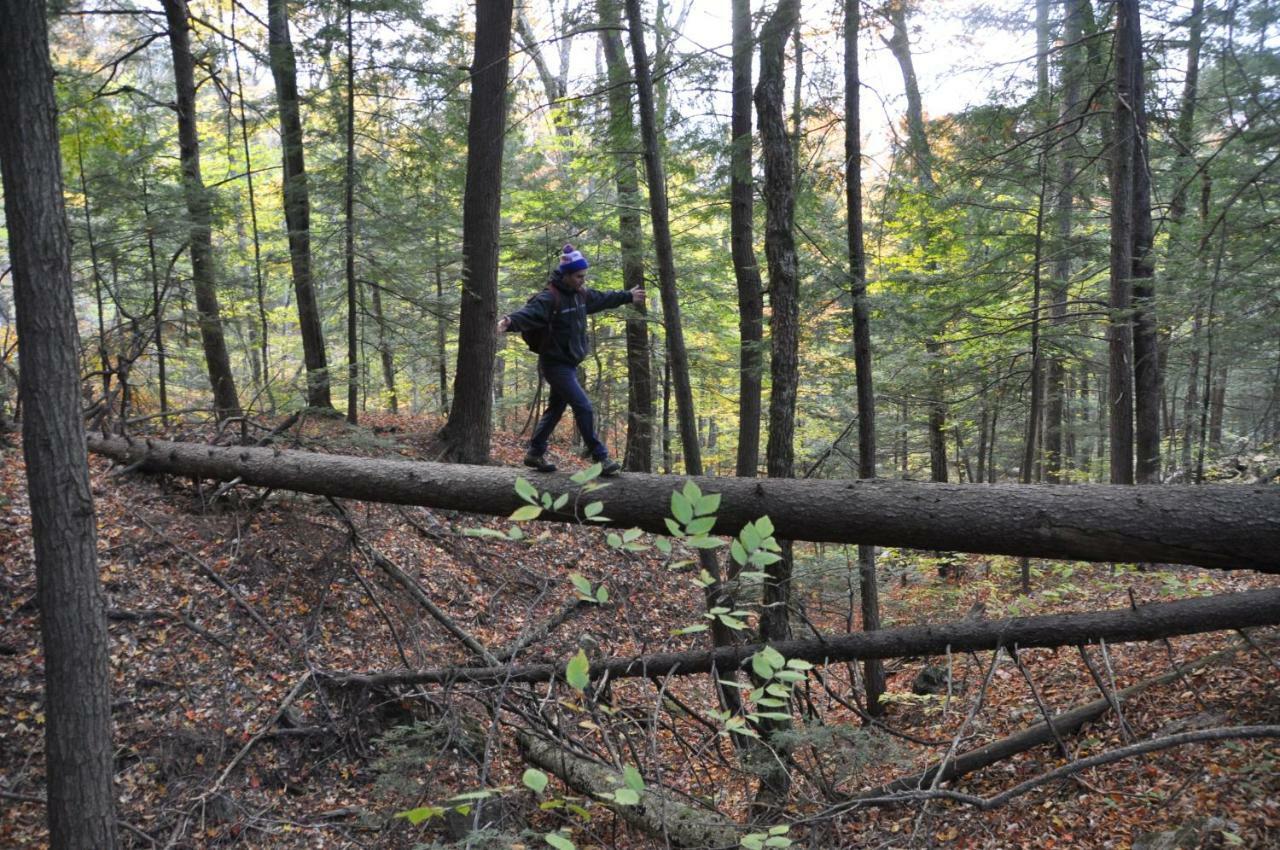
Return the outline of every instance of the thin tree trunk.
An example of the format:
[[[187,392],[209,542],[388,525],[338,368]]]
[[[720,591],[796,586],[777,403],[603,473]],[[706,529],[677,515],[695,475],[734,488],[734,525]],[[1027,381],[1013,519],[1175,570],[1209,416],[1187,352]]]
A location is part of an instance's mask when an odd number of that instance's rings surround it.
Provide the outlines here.
[[[664,474],[672,474],[673,464],[673,451],[671,441],[671,403],[672,399],[670,365],[669,361],[664,361],[663,378],[663,405],[662,438],[663,470]]]
[[[169,409],[167,391],[167,367],[163,333],[164,318],[163,305],[164,293],[168,287],[161,288],[158,271],[155,240],[155,224],[152,219],[152,212],[149,205],[148,185],[145,167],[141,172],[142,201],[146,229],[150,279],[151,280],[155,322],[154,339],[156,351],[159,400],[162,423],[167,427],[169,420],[165,415]]]
[[[348,388],[346,420],[355,425],[358,419],[358,394],[360,383],[358,321],[358,295],[355,271],[355,257],[354,240],[355,234],[354,201],[355,166],[354,131],[355,116],[354,101],[354,63],[352,13],[352,0],[346,0],[346,89],[344,197],[344,263],[346,283],[347,305]]]
[[[223,330],[215,279],[212,245],[212,215],[210,199],[201,177],[193,59],[190,48],[187,0],[162,0],[167,20],[174,70],[180,153],[185,197],[190,226],[190,251],[192,262],[192,275],[201,335],[216,414],[221,418],[238,415],[241,411]]]
[[[78,338],[71,271],[71,248],[65,209],[53,71],[49,58],[44,2],[0,1],[0,159],[20,357],[19,391],[44,661],[46,810],[50,846],[75,850],[113,849],[117,842],[114,808],[109,653],[105,603],[100,586],[96,556],[96,528],[81,410]]]
[[[444,307],[443,284],[443,271],[441,261],[441,245],[440,230],[438,222],[433,229],[434,243],[434,274],[437,310],[436,335],[438,362],[438,387],[441,414],[447,416],[448,412],[447,338],[446,315]]]
[[[1135,476],[1137,483],[1148,484],[1159,483],[1161,467],[1160,422],[1160,402],[1162,391],[1160,344],[1155,310],[1154,233],[1151,205],[1151,176],[1147,137],[1147,120],[1145,106],[1145,80],[1141,34],[1141,16],[1137,0],[1133,0],[1130,33],[1132,56],[1129,120],[1133,122],[1133,246],[1132,267],[1134,316],[1133,327],[1133,347],[1136,463]]]
[[[1223,432],[1228,370],[1225,365],[1220,365],[1215,369],[1211,399],[1211,410],[1209,422],[1209,441],[1216,446],[1220,446],[1223,441]]]
[[[398,413],[399,405],[395,376],[395,369],[392,349],[388,339],[388,328],[385,316],[381,296],[381,285],[371,284],[372,309],[378,333],[377,346],[380,356],[385,386],[388,394],[389,405],[392,413]]]
[[[643,24],[639,0],[626,0],[626,12],[632,51],[651,215],[651,223],[657,257],[660,289],[666,335],[666,379],[664,389],[664,440],[668,439],[669,392],[673,385],[685,470],[690,475],[699,475],[703,472],[684,336],[678,298],[664,169],[660,158],[653,92],[652,76],[643,35]],[[699,549],[699,565],[713,578],[703,591],[708,610],[733,601],[723,588],[718,560],[709,550]],[[735,637],[719,618],[713,618],[711,630],[714,644],[722,646],[734,643]],[[720,698],[729,710],[736,712],[740,709],[740,695],[734,687],[719,686]],[[669,449],[663,453],[669,459]]]
[[[659,154],[659,145],[654,104],[652,75],[643,38],[643,24],[638,0],[626,0],[626,6],[639,104],[639,110],[654,241],[658,262],[658,272],[666,335],[667,358],[674,391],[685,469],[691,474],[701,474],[702,466],[698,442],[687,354],[679,305],[672,243],[670,231],[665,172]]]
[[[1067,368],[1061,336],[1065,329],[1072,260],[1073,203],[1077,170],[1074,158],[1080,150],[1079,134],[1083,131],[1083,117],[1080,113],[1082,79],[1086,71],[1083,46],[1083,14],[1079,6],[1086,0],[1064,0],[1063,61],[1063,104],[1059,120],[1063,125],[1062,135],[1070,139],[1061,146],[1057,155],[1061,158],[1060,179],[1054,202],[1056,236],[1051,273],[1049,318],[1053,336],[1048,354],[1046,417],[1044,440],[1045,450],[1045,477],[1051,484],[1062,480],[1066,399],[1065,387]],[[1044,49],[1048,49],[1046,32]]]
[[[907,102],[907,119],[910,151],[921,187],[927,192],[934,192],[936,185],[932,170],[932,157],[924,124],[922,103],[912,57],[906,21],[906,0],[892,0],[886,9],[892,28],[891,37],[884,40],[897,61],[904,79],[904,89]]]
[[[503,149],[505,139],[509,48],[512,26],[513,0],[494,0],[476,5],[476,47],[471,73],[472,85],[467,144],[468,153],[463,216],[463,267],[457,365],[455,371],[453,400],[442,435],[449,457],[464,463],[488,462],[491,434],[493,363],[496,348],[497,284]]]
[[[799,357],[798,263],[793,236],[794,206],[791,154],[783,116],[784,48],[798,16],[797,0],[783,0],[761,30],[760,75],[754,97],[760,129],[765,177],[766,234],[765,245],[769,274],[770,305],[771,390],[766,465],[770,478],[794,477],[794,437]],[[764,609],[759,621],[762,640],[782,640],[789,636],[790,550],[784,544],[783,559],[765,570]]]
[[[768,265],[770,301],[770,353],[771,387],[766,465],[769,478],[794,478],[794,440],[799,371],[799,315],[798,260],[793,236],[795,195],[793,161],[784,118],[785,42],[798,24],[799,0],[781,0],[773,14],[763,25],[760,38],[760,74],[754,97],[760,129],[764,178],[763,192],[766,211],[765,251]],[[791,540],[780,540],[780,560],[764,568],[759,634],[762,642],[774,643],[790,639],[791,579],[793,555]],[[783,804],[790,788],[789,774],[777,759],[762,775],[757,804],[772,808]],[[764,726],[767,732],[788,728],[789,722],[769,722]]]
[[[859,0],[844,0],[845,52],[844,78],[846,123],[845,142],[847,245],[850,273],[859,438],[859,478],[876,478],[876,418],[868,296],[866,289],[866,260],[862,208],[859,35],[861,21]],[[881,627],[874,546],[861,543],[858,547],[859,583],[863,629],[870,632]],[[883,666],[879,660],[870,659],[865,662],[864,671],[867,712],[873,716],[881,715],[885,709],[880,700],[886,688]]]
[[[90,199],[83,157],[83,143],[78,123],[76,127],[76,151],[80,185],[83,198],[83,207],[87,246],[89,250],[94,287],[98,329],[97,343],[100,364],[103,395],[104,400],[110,396],[111,366],[106,344],[104,305],[102,294],[102,278],[98,262],[97,247],[93,232]]]
[[[624,288],[631,289],[644,284],[643,235],[640,213],[641,204],[635,156],[637,142],[630,93],[630,72],[620,31],[620,14],[616,0],[598,0],[597,7],[602,26],[600,37],[609,79],[610,142],[615,154],[619,213],[619,232]],[[626,329],[628,388],[628,406],[624,466],[629,471],[648,472],[652,470],[652,458],[654,419],[654,398],[646,310],[628,311]]]
[[[253,334],[259,333],[258,350],[261,360],[262,378],[271,412],[274,413],[275,405],[271,384],[268,335],[269,331],[266,304],[266,287],[261,256],[261,242],[257,211],[253,168],[250,149],[244,90],[238,54],[238,41],[236,33],[236,18],[237,6],[233,4],[231,8],[231,45],[240,110],[239,119],[247,185],[254,258],[255,284],[255,295],[259,324],[257,329],[250,328]]]
[[[930,465],[931,481],[943,483],[948,482],[948,465],[946,451],[946,435],[947,406],[945,400],[945,374],[942,361],[944,355],[941,342],[934,338],[926,339],[926,351],[928,360],[927,369],[931,398],[929,402],[928,416]]]
[[[1203,18],[1204,0],[1193,0],[1191,10],[1187,20],[1188,40],[1185,77],[1182,96],[1173,135],[1173,141],[1177,149],[1175,173],[1178,179],[1171,197],[1168,216],[1171,228],[1176,234],[1185,217],[1190,186],[1194,176],[1191,167],[1194,162],[1194,127],[1196,112],[1200,56],[1203,40]]]
[[[294,290],[308,384],[308,404],[313,407],[332,408],[326,348],[314,287],[310,239],[310,205],[294,54],[288,27],[287,0],[268,0],[268,34],[270,61],[277,97],[280,121],[283,171],[282,186]]]
[[[1135,101],[1135,80],[1140,71],[1140,61],[1134,53],[1133,31],[1138,13],[1136,0],[1117,0],[1114,40],[1115,100],[1111,154],[1110,187],[1111,194],[1109,323],[1108,328],[1109,363],[1110,479],[1113,484],[1134,484],[1133,319],[1134,221],[1134,166],[1137,159],[1137,123],[1132,106]]]
[[[937,189],[932,169],[932,156],[924,123],[922,103],[911,51],[906,19],[906,3],[901,0],[893,0],[885,10],[892,28],[891,37],[883,40],[897,61],[903,78],[907,107],[909,147],[919,188],[926,193],[932,193]],[[931,480],[944,483],[948,480],[948,467],[946,451],[946,431],[947,405],[945,399],[945,376],[942,364],[944,353],[941,341],[931,334],[926,340],[927,367],[930,398],[928,404],[928,424]]]
[[[984,401],[980,407],[980,413],[978,427],[978,432],[979,439],[977,451],[977,471],[975,483],[986,483],[988,429],[990,414],[989,408]]]
[[[753,227],[752,106],[752,75],[753,53],[750,0],[732,0],[733,56],[731,140],[730,235],[732,257],[738,294],[740,349],[738,414],[739,426],[736,473],[740,477],[756,477],[759,468],[760,430],[762,407],[762,373],[763,303],[760,269],[755,255]]]

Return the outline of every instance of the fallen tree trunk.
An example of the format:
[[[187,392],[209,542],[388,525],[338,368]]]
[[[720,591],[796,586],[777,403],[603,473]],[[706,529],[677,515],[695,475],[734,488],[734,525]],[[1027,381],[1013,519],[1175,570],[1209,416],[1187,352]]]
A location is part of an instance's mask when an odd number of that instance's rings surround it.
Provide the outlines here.
[[[957,485],[871,480],[796,480],[697,477],[702,492],[722,494],[715,534],[736,534],[746,523],[768,514],[779,538],[820,542],[855,543],[1078,560],[1163,562],[1280,573],[1280,487],[1266,486],[1127,487],[1098,485]],[[89,449],[145,471],[211,478],[330,496],[506,516],[524,503],[514,491],[517,469],[360,458],[283,450],[201,445],[95,436],[89,437]],[[686,479],[630,473],[601,494],[613,524],[665,534],[670,493]],[[535,485],[561,494],[579,489],[565,475],[536,476]],[[544,512],[543,519],[575,522],[573,514]]]
[[[957,756],[946,763],[941,781],[949,781],[1055,740],[1054,729],[1059,737],[1073,734],[1086,724],[1104,716],[1112,708],[1112,700],[1103,697],[1052,717],[1053,728],[1043,722]],[[1153,687],[1171,683],[1186,675],[1234,655],[1242,647],[1236,646],[1203,657],[1158,676],[1143,680],[1113,694],[1116,700],[1124,701]],[[940,766],[936,764],[921,773],[901,778],[881,787],[857,794],[848,801],[870,805],[890,805],[890,801],[883,799],[903,791],[912,791],[930,787]]]
[[[616,805],[611,808],[618,816],[653,836],[669,841],[669,846],[689,848],[735,848],[739,846],[741,834],[746,831],[716,812],[697,808],[678,801],[670,791],[647,786],[640,793],[637,805]],[[622,776],[614,770],[591,760],[571,754],[555,743],[521,729],[517,734],[517,741],[526,761],[557,776],[575,791],[596,799],[601,792],[613,792],[625,785]]]
[[[964,620],[936,626],[917,626],[856,633],[825,639],[782,641],[771,645],[785,657],[823,664],[879,658],[937,655],[947,652],[990,651],[1002,646],[1024,648],[1066,646],[1106,642],[1147,641],[1178,635],[1280,624],[1280,588],[1175,601],[1109,611],[983,621]],[[592,680],[608,675],[610,679],[706,673],[714,668],[722,672],[745,666],[761,644],[696,651],[661,653],[637,657],[604,659],[589,668]],[[462,682],[493,685],[505,682],[541,682],[562,677],[563,668],[554,664],[479,668],[454,668],[390,674],[326,674],[326,680],[338,684],[377,686]]]

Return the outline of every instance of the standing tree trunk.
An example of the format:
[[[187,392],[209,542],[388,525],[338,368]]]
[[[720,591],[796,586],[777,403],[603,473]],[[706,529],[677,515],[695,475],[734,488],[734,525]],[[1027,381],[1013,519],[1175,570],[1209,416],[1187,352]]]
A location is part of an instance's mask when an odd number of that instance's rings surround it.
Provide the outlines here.
[[[1080,112],[1080,90],[1085,67],[1083,60],[1083,18],[1079,6],[1085,0],[1065,0],[1064,13],[1062,86],[1063,104],[1059,120],[1064,141],[1057,154],[1061,158],[1060,183],[1056,190],[1054,222],[1056,233],[1051,270],[1049,317],[1052,335],[1048,345],[1044,445],[1045,480],[1056,484],[1062,480],[1066,399],[1065,385],[1067,368],[1060,336],[1065,329],[1072,260],[1071,241],[1076,164],[1074,157],[1081,147],[1077,137],[1083,128]]]
[[[344,260],[347,300],[348,386],[346,420],[355,425],[358,419],[358,396],[360,380],[358,322],[358,286],[355,274],[355,260],[354,241],[355,231],[354,208],[355,159],[354,62],[351,0],[346,1],[346,90],[344,198]]]
[[[739,404],[739,437],[736,468],[737,476],[755,477],[759,464],[762,376],[763,309],[760,271],[754,250],[753,219],[753,184],[751,115],[753,49],[749,0],[732,0],[733,27],[730,220],[732,257],[738,292],[740,345]]]
[[[305,165],[295,60],[288,27],[287,0],[268,0],[270,64],[276,88],[281,127],[283,174],[282,185],[293,281],[308,384],[308,404],[313,407],[332,408],[327,356],[312,275],[309,220],[310,216],[309,191]]]
[[[186,204],[190,223],[190,247],[193,283],[202,341],[217,416],[221,419],[241,413],[222,325],[215,280],[212,245],[212,216],[210,199],[201,178],[193,58],[190,50],[187,0],[162,0],[167,20],[174,69],[181,163]]]
[[[918,186],[924,193],[932,193],[937,189],[932,169],[932,156],[924,123],[921,97],[911,52],[906,19],[906,0],[892,0],[886,10],[892,29],[891,37],[883,40],[897,60],[903,78],[907,107],[907,118],[910,154],[915,167]],[[932,333],[926,341],[927,367],[929,391],[928,412],[929,447],[931,480],[944,483],[948,480],[945,433],[946,429],[947,407],[945,399],[945,374],[942,362],[944,355],[942,343]]]
[[[638,0],[626,0],[626,6],[638,98],[643,148],[651,214],[651,223],[658,262],[659,285],[665,329],[667,355],[675,399],[682,450],[686,471],[693,475],[701,474],[702,468],[689,373],[688,359],[679,307],[664,169],[659,156],[659,145],[654,104],[652,75],[643,38],[643,24]]]
[[[1117,0],[1114,40],[1115,93],[1110,178],[1111,205],[1110,236],[1110,277],[1108,341],[1109,351],[1110,480],[1116,484],[1134,484],[1133,449],[1133,352],[1132,279],[1134,264],[1134,169],[1137,147],[1137,125],[1132,109],[1137,60],[1132,33],[1138,12],[1136,0]]]
[[[471,73],[472,86],[468,124],[468,154],[463,207],[463,265],[457,365],[455,371],[453,400],[442,436],[448,457],[464,463],[486,463],[489,458],[492,406],[493,364],[496,348],[497,283],[503,150],[506,118],[508,55],[512,24],[512,0],[493,0],[476,5],[476,48]]]
[[[44,2],[0,0],[0,159],[21,364],[18,390],[23,413],[23,449],[28,483],[44,661],[47,810],[51,847],[90,850],[116,847],[111,730],[109,639],[96,559],[96,528],[81,412],[78,336],[71,273],[71,248],[65,211],[53,70],[49,59]]]
[[[1135,475],[1137,483],[1159,483],[1161,468],[1160,421],[1162,386],[1160,348],[1155,310],[1154,255],[1153,251],[1154,233],[1151,205],[1151,175],[1149,163],[1140,9],[1137,0],[1132,0],[1132,12],[1127,30],[1129,40],[1131,84],[1127,119],[1132,123],[1133,142],[1132,268],[1133,292],[1133,350],[1136,462]]]
[[[231,9],[231,45],[239,104],[239,123],[246,178],[253,244],[255,280],[255,298],[258,309],[258,326],[250,325],[251,335],[261,334],[256,350],[261,359],[262,382],[267,396],[270,410],[274,414],[275,404],[271,383],[269,352],[269,328],[266,305],[266,288],[261,253],[261,237],[257,211],[244,88],[238,54],[238,41],[236,31],[236,14],[237,8],[234,4]]]
[[[1188,23],[1188,44],[1184,88],[1173,137],[1177,152],[1175,171],[1177,182],[1169,205],[1169,226],[1175,242],[1183,245],[1185,238],[1184,223],[1190,186],[1193,180],[1195,122],[1200,56],[1203,38],[1203,0],[1194,0]],[[1197,275],[1192,278],[1195,289],[1195,304],[1190,345],[1187,390],[1183,409],[1180,460],[1184,476],[1190,478],[1192,437],[1198,406],[1201,331],[1203,320],[1203,301],[1198,285],[1203,276]],[[1211,184],[1206,173],[1201,194],[1200,212],[1202,220],[1207,219]],[[1197,251],[1197,268],[1202,272],[1206,262],[1202,244]]]
[[[924,124],[922,102],[910,47],[906,19],[906,0],[891,0],[887,9],[893,33],[885,42],[899,64],[904,80],[904,90],[907,102],[907,119],[910,152],[921,187],[929,193],[937,188],[932,171],[932,156]]]
[[[644,284],[640,198],[635,155],[637,141],[630,94],[630,73],[620,32],[620,15],[617,0],[598,0],[597,6],[602,28],[600,35],[609,80],[610,144],[614,150],[617,173],[616,179],[619,211],[619,230],[624,288],[631,289]],[[654,395],[646,313],[641,307],[638,311],[628,311],[626,323],[626,340],[628,383],[628,406],[624,466],[628,471],[649,472],[652,468],[654,417]]]
[[[857,395],[859,451],[859,478],[876,477],[876,429],[868,298],[866,290],[866,264],[862,207],[859,50],[860,0],[844,0],[845,52],[844,76],[846,125],[845,136],[847,241],[850,274]],[[861,608],[864,631],[877,630],[881,627],[874,546],[861,543],[858,547]],[[864,663],[867,712],[875,717],[885,710],[880,700],[886,688],[882,661],[871,659]]]
[[[443,283],[443,273],[441,261],[441,239],[439,222],[433,225],[434,249],[434,274],[437,311],[436,336],[438,376],[438,389],[441,414],[447,416],[448,412],[447,338],[446,313],[444,306]],[[439,186],[433,186],[433,193],[438,204],[438,192],[434,191]]]
[[[664,169],[659,154],[652,76],[643,34],[640,0],[626,0],[627,21],[632,51],[654,243],[658,261],[659,285],[664,318],[667,357],[664,370],[663,431],[665,472],[670,473],[672,461],[669,440],[669,418],[672,389],[674,394],[685,469],[688,475],[703,475],[695,411],[693,405],[687,351],[685,347],[676,282]],[[713,579],[705,588],[704,597],[707,609],[735,607],[731,596],[722,585],[718,558],[709,550],[699,548],[699,564]],[[735,634],[717,617],[710,623],[713,642],[717,647],[736,643]],[[718,692],[726,709],[738,714],[741,708],[740,693],[734,686],[718,685]]]
[[[388,339],[388,328],[383,309],[380,285],[374,283],[370,285],[372,301],[371,305],[378,333],[377,346],[380,356],[385,386],[391,411],[397,414],[399,406],[398,395],[396,385],[394,359],[392,349]]]
[[[770,477],[789,478],[794,476],[794,436],[799,356],[798,264],[793,234],[794,216],[794,191],[791,155],[784,119],[784,52],[787,38],[798,17],[798,0],[782,0],[762,29],[760,78],[754,95],[760,127],[765,177],[766,231],[765,246],[769,272],[771,355],[771,391],[766,465]],[[760,618],[761,639],[769,642],[789,638],[790,546],[783,544],[783,559],[765,569],[764,608]]]
[[[155,324],[154,339],[156,353],[158,389],[160,410],[163,424],[167,426],[169,421],[166,415],[169,409],[167,391],[167,367],[163,333],[164,318],[163,301],[168,285],[162,290],[159,279],[155,240],[155,227],[149,202],[147,175],[145,167],[141,172],[142,201],[146,231],[150,278],[151,282]]]

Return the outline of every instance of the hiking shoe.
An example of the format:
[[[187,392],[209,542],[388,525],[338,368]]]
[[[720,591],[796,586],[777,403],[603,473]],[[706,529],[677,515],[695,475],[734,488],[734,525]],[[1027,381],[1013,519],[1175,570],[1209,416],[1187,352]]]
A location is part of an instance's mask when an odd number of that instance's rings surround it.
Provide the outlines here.
[[[596,461],[601,464],[601,468],[600,477],[612,477],[617,475],[621,470],[621,466],[617,461],[607,458]]]
[[[532,453],[527,453],[523,459],[523,464],[539,472],[548,473],[556,471],[557,468],[555,464],[547,461],[543,455],[536,455]]]

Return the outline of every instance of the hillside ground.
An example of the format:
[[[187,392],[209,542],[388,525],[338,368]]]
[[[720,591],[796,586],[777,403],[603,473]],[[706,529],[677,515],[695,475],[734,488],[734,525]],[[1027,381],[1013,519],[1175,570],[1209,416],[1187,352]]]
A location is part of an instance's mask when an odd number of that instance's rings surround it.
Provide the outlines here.
[[[109,606],[118,803],[125,847],[543,847],[553,829],[580,848],[665,846],[555,779],[539,794],[522,784],[523,764],[511,730],[549,717],[586,750],[639,768],[647,783],[667,785],[746,824],[757,782],[720,729],[715,692],[705,677],[619,681],[588,702],[568,688],[439,686],[360,688],[315,684],[330,672],[386,672],[475,664],[474,658],[377,565],[373,549],[407,573],[454,622],[493,650],[571,606],[564,623],[516,655],[518,663],[567,662],[580,648],[592,658],[707,646],[706,633],[672,633],[705,622],[702,591],[679,553],[611,549],[604,529],[528,522],[518,542],[473,536],[477,527],[508,531],[511,520],[356,502],[239,487],[221,494],[216,482],[121,473],[96,456],[91,459],[101,575]],[[947,658],[889,662],[888,731],[864,726],[857,717],[853,666],[829,667],[797,688],[790,840],[800,847],[1146,847],[1153,834],[1184,827],[1178,846],[1277,846],[1280,842],[1280,749],[1272,742],[1197,744],[1111,764],[1032,791],[991,812],[951,802],[834,812],[840,800],[927,766],[963,731],[962,752],[1038,722],[1042,715],[1026,678],[1006,655],[996,667],[981,710],[966,722],[993,657],[951,657],[951,693],[916,696],[911,685],[926,664],[946,669]],[[885,626],[1110,608],[1277,584],[1274,576],[1168,567],[1034,562],[1032,595],[1020,596],[1014,559],[962,555],[941,579],[935,554],[890,550],[879,558]],[[1098,668],[1119,689],[1231,646],[1237,650],[1220,661],[1123,703],[1124,727],[1112,712],[1066,742],[1079,758],[1143,738],[1208,727],[1280,723],[1277,630],[1257,630],[1252,647],[1231,631],[1091,651]],[[42,657],[21,449],[3,448],[0,491],[0,847],[44,847],[43,770]],[[797,637],[858,629],[853,547],[797,545]],[[370,417],[358,428],[312,416],[280,439],[281,446],[364,456],[434,459],[436,420]],[[1076,649],[1022,650],[1020,657],[1045,705],[1058,712],[1098,698],[1098,688]],[[952,783],[950,787],[986,797],[1065,762],[1055,746],[1042,746]],[[493,828],[474,834],[474,800],[450,798],[486,789]],[[517,465],[523,448],[516,435],[498,434],[494,460]],[[578,603],[573,575],[604,591],[604,603]],[[438,815],[415,827],[396,813],[422,805]],[[739,609],[754,624],[753,587],[743,586]],[[354,547],[345,514],[363,543]]]

